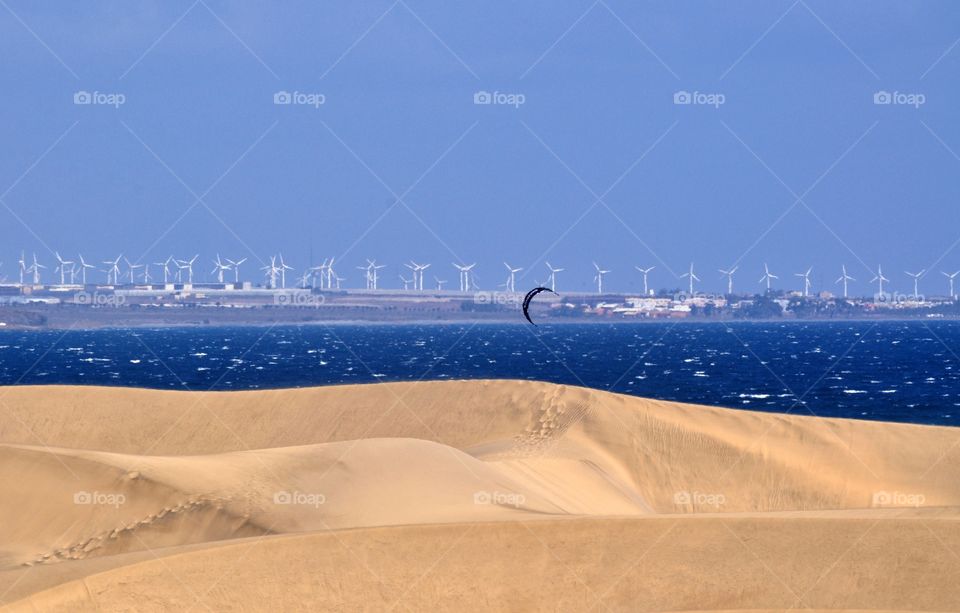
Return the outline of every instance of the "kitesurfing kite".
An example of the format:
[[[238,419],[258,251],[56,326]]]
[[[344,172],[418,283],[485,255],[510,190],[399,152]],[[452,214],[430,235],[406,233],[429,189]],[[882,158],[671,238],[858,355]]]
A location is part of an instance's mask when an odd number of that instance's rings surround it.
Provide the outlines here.
[[[530,317],[528,310],[530,304],[533,298],[540,293],[546,291],[558,296],[558,294],[549,288],[545,287],[536,287],[528,292],[524,298],[522,305],[523,314],[527,320],[527,321],[536,326]]]

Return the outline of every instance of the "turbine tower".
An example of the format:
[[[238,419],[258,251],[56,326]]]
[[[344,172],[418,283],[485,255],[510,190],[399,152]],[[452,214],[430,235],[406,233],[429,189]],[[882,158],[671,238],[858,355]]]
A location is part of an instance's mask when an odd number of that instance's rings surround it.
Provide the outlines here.
[[[812,266],[802,273],[794,273],[794,276],[801,277],[803,278],[803,285],[802,294],[805,298],[809,296],[809,291],[811,284],[809,277],[812,270]]]
[[[25,259],[25,254],[21,251],[21,255],[18,261],[19,267],[19,285],[22,287],[24,284],[24,277],[27,270]]]
[[[33,255],[33,263],[30,269],[33,275],[33,285],[40,285],[40,269],[48,268],[46,266],[38,263],[37,258],[35,252]]]
[[[841,277],[836,280],[835,283],[843,283],[843,297],[846,299],[848,296],[848,281],[856,281],[853,277],[848,275],[846,270],[845,265],[842,265],[842,273]]]
[[[434,278],[437,285],[437,291],[443,291],[443,285],[448,282],[445,280],[441,280],[435,276]]]
[[[414,284],[414,278],[408,279],[404,278],[402,275],[398,275],[401,280],[403,284],[403,289],[405,290],[409,290],[412,284]]]
[[[603,293],[602,287],[603,281],[603,275],[612,271],[610,270],[604,270],[599,267],[594,261],[593,264],[597,272],[597,273],[594,279],[597,283],[598,290],[597,291],[598,295]]]
[[[276,265],[276,256],[270,256],[270,265],[266,265],[260,268],[265,271],[265,275],[267,278],[268,287],[271,289],[276,289],[277,283],[277,277],[280,270]]]
[[[548,262],[544,262],[550,271],[549,279],[551,291],[556,291],[556,273],[564,271],[564,268],[555,268]]]
[[[642,273],[643,277],[643,285],[644,289],[643,292],[645,296],[649,295],[648,286],[648,274],[656,267],[654,266],[645,269],[638,266],[634,266],[638,271]]]
[[[291,266],[286,265],[284,261],[281,253],[279,256],[280,265],[278,270],[279,270],[281,281],[281,288],[285,288],[285,274],[287,270],[294,270]]]
[[[694,265],[691,261],[690,267],[688,272],[680,276],[681,279],[685,277],[689,279],[689,295],[692,297],[694,294],[694,281],[700,281],[700,278],[695,275],[694,270]]]
[[[771,280],[780,278],[778,276],[771,273],[768,268],[768,264],[764,263],[764,275],[760,279],[759,283],[766,283],[766,291],[768,294],[771,290]]]
[[[735,266],[728,270],[720,269],[719,268],[719,272],[726,276],[728,281],[727,286],[727,294],[732,296],[733,292],[733,275],[737,270],[739,266]]]
[[[507,269],[509,274],[507,282],[507,289],[511,292],[515,292],[515,274],[523,270],[523,268],[512,268],[508,263],[504,262],[504,264]]]
[[[954,284],[954,279],[960,272],[960,270],[951,274],[950,273],[942,272],[942,274],[948,278],[949,282],[949,295],[951,299],[955,299]]]
[[[119,274],[120,276],[119,262],[124,256],[120,255],[113,261],[105,261],[102,263],[109,265],[107,271],[107,285],[115,285],[119,284]]]
[[[913,278],[914,290],[914,300],[919,302],[918,283],[919,279],[926,273],[925,269],[917,273],[912,273],[905,271],[905,274]]]
[[[890,280],[882,275],[882,269],[880,265],[878,265],[878,270],[875,276],[869,283],[878,282],[878,295],[883,296],[883,283]]]

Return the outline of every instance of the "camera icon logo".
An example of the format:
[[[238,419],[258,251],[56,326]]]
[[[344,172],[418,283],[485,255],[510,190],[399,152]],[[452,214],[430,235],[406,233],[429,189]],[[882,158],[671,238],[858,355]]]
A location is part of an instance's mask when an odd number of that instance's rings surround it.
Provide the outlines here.
[[[674,104],[681,105],[688,105],[692,103],[692,96],[690,92],[683,90],[674,93],[673,98]]]
[[[286,491],[279,491],[274,494],[273,499],[274,504],[280,504],[287,505],[292,503],[292,497],[290,493]]]
[[[82,90],[74,93],[73,98],[74,104],[79,105],[88,105],[92,103],[92,95],[86,91]]]
[[[86,292],[80,292],[76,294],[74,299],[77,304],[81,304],[85,305],[91,303],[91,297],[90,293]]]
[[[493,99],[491,93],[486,91],[476,91],[473,96],[474,104],[479,105],[487,105],[492,104]]]
[[[473,497],[474,503],[480,505],[480,504],[485,505],[491,504],[492,498],[490,492],[484,491],[479,491],[474,493]]]
[[[674,500],[674,504],[679,505],[690,505],[692,502],[692,498],[690,492],[686,491],[679,491],[675,493],[673,498]]]
[[[274,92],[273,99],[274,104],[279,105],[288,105],[292,103],[292,95],[289,93],[291,92],[283,91]]]
[[[92,496],[90,492],[84,491],[79,491],[74,493],[73,499],[74,504],[88,505],[92,503]]]
[[[873,98],[874,104],[879,105],[888,105],[892,103],[892,95],[886,91],[882,90],[874,93]]]

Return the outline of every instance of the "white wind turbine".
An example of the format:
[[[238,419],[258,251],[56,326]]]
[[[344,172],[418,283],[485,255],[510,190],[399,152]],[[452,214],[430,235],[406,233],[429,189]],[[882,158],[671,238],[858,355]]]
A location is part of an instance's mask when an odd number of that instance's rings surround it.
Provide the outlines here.
[[[25,258],[25,254],[21,251],[21,255],[18,261],[19,267],[19,285],[22,286],[24,285],[24,277],[27,272],[27,268]]]
[[[409,290],[412,284],[414,284],[415,278],[407,279],[402,276],[402,275],[398,275],[403,284],[403,289],[405,290]],[[414,287],[415,289],[415,284]]]
[[[285,274],[287,270],[293,270],[293,267],[286,265],[283,259],[282,252],[279,256],[279,260],[280,264],[279,269],[281,280],[281,288],[285,288]]]
[[[841,277],[836,280],[835,283],[843,283],[843,297],[846,299],[848,296],[848,282],[856,280],[851,276],[849,276],[846,270],[845,265],[842,265],[842,273]]]
[[[40,285],[40,269],[48,268],[46,266],[38,263],[37,258],[35,252],[33,255],[33,263],[30,269],[33,275],[33,285]]]
[[[66,267],[69,265],[71,270],[74,263],[76,262],[67,260],[63,260],[59,253],[55,251],[55,256],[59,264],[56,270],[60,271],[60,285],[65,285],[65,274],[68,272]]]
[[[460,276],[460,291],[463,292],[469,291],[470,287],[470,277],[471,271],[476,264],[476,263],[468,265],[461,265],[454,263],[453,266],[458,269]]]
[[[135,284],[135,276],[136,270],[144,266],[141,264],[132,264],[128,259],[124,258],[124,260],[128,267],[128,276],[130,284]]]
[[[918,286],[918,282],[920,278],[926,273],[925,269],[917,273],[912,273],[905,271],[906,275],[913,278],[914,290],[914,300],[917,301],[919,300]]]
[[[312,271],[310,269],[306,269],[300,278],[300,285],[301,289],[306,289],[312,275]]]
[[[434,278],[437,285],[437,291],[443,291],[443,285],[448,282],[445,280],[441,280],[435,276]]]
[[[733,292],[733,275],[737,270],[739,266],[735,266],[728,270],[719,269],[719,273],[720,272],[727,277],[728,283],[727,294],[732,296]]]
[[[247,261],[247,258],[241,258],[240,260],[234,261],[228,258],[225,258],[227,262],[232,268],[235,274],[235,279],[234,283],[237,284],[239,283],[239,269],[240,265]]]
[[[96,266],[86,263],[81,253],[79,256],[80,272],[83,285],[87,285],[86,270],[89,269],[94,269]]]
[[[415,290],[423,291],[423,271],[431,266],[431,264],[420,265],[411,260],[410,264],[403,264],[412,270],[413,276],[413,286]]]
[[[638,270],[643,276],[643,285],[644,289],[643,292],[645,296],[649,295],[648,284],[648,274],[657,267],[652,266],[645,269],[635,265],[636,270]]]
[[[119,278],[120,274],[119,263],[123,256],[119,255],[115,260],[102,262],[110,267],[107,270],[107,285],[115,285],[119,284]]]
[[[511,292],[515,292],[515,274],[523,270],[523,268],[513,268],[508,264],[505,261],[504,264],[507,269],[509,274],[507,282],[507,289]]]
[[[680,278],[688,277],[689,281],[689,295],[692,297],[694,294],[694,281],[698,281],[702,280],[694,274],[694,265],[691,261],[690,267],[688,272],[680,276]]]
[[[883,283],[890,280],[882,275],[882,269],[880,265],[878,265],[878,270],[874,278],[869,283],[878,282],[878,296],[884,296],[883,287]]]
[[[951,299],[955,299],[954,284],[954,279],[960,272],[960,270],[951,274],[950,273],[942,272],[942,274],[948,278],[949,282],[949,296]]]
[[[597,293],[602,295],[603,291],[602,289],[603,279],[603,275],[608,274],[612,270],[604,270],[599,267],[594,261],[593,264],[597,272],[594,280],[597,281],[598,287]]]
[[[211,272],[211,274],[217,273],[218,283],[223,284],[224,271],[229,271],[232,265],[223,263],[220,258],[219,254],[217,254],[216,258],[213,262],[215,267]]]
[[[314,272],[314,279],[319,278],[320,280],[320,288],[324,289],[326,283],[327,277],[326,273],[328,265],[328,260],[325,259],[321,264],[310,268],[310,270]]]
[[[794,273],[794,277],[795,276],[803,278],[803,285],[802,294],[804,297],[808,297],[811,284],[809,277],[812,271],[812,265],[805,272],[799,273]]]
[[[264,270],[268,281],[268,287],[271,289],[276,289],[277,285],[277,277],[280,270],[276,265],[276,256],[270,256],[270,264],[262,267],[261,270]]]
[[[143,266],[144,269],[143,274],[143,285],[149,285],[152,278],[150,274],[150,263],[145,263]]]
[[[760,279],[759,283],[766,283],[766,291],[768,294],[771,290],[771,281],[774,279],[778,279],[779,277],[769,271],[768,265],[764,262],[764,274]]]
[[[560,268],[555,268],[548,262],[544,262],[550,271],[549,280],[550,285],[550,289],[555,292],[556,290],[556,275],[558,272],[562,272],[566,269]]]

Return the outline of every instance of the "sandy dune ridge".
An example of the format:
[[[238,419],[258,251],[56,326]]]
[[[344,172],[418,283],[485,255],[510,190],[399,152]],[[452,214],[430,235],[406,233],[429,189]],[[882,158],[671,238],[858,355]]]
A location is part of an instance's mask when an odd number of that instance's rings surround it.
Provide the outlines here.
[[[960,430],[947,428],[761,413],[653,401],[580,388],[525,381],[446,381],[240,392],[187,392],[67,386],[13,387],[0,390],[0,596],[6,610],[422,610],[495,609],[518,610],[960,610]]]

